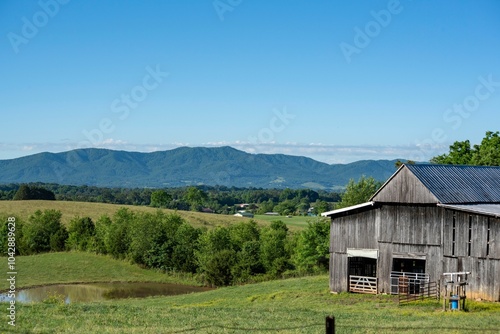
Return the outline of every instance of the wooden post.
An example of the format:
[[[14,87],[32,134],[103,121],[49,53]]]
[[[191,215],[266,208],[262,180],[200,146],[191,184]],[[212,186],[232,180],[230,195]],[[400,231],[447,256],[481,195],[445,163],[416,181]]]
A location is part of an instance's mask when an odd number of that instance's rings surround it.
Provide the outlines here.
[[[335,334],[335,317],[333,316],[327,316],[326,319],[326,334]]]

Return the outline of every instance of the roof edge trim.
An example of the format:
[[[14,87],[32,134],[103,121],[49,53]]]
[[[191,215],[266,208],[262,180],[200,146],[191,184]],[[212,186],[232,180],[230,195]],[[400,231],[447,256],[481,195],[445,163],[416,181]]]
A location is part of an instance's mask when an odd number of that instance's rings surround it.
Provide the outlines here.
[[[330,211],[321,213],[321,216],[326,217],[332,216],[338,214],[351,211],[358,209],[375,205],[375,202],[371,201],[369,202],[367,202],[360,204],[348,207]]]

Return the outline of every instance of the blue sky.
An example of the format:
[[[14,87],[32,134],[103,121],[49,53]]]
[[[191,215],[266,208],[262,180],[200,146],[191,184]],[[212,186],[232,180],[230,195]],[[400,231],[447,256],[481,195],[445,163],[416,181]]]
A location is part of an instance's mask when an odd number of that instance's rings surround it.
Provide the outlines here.
[[[346,163],[358,160],[404,158],[423,161],[447,151],[451,142],[468,139],[478,144],[487,130],[497,131],[500,121],[500,1],[300,1],[228,0],[108,1],[55,0],[23,1],[0,1],[0,98],[1,104],[0,159],[8,159],[45,151],[59,152],[82,147],[99,147],[146,152],[184,146],[231,146],[249,152],[299,155],[330,163]]]

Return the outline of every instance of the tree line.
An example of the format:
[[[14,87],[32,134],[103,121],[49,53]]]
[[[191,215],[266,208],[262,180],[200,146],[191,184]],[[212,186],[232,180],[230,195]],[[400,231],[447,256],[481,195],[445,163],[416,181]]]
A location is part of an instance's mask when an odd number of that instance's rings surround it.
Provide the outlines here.
[[[134,212],[126,208],[121,208],[112,217],[104,216],[95,221],[88,217],[74,217],[66,228],[61,222],[62,212],[55,210],[36,211],[25,221],[16,218],[16,254],[21,255],[29,255],[47,252],[80,251],[106,254],[114,258],[126,260],[146,268],[194,274],[200,281],[213,286],[223,286],[293,275],[322,272],[328,270],[329,246],[329,222],[318,218],[308,223],[308,227],[299,232],[291,233],[285,224],[278,220],[265,227],[261,227],[251,220],[240,222],[227,227],[221,226],[211,229],[193,227],[177,214],[169,214],[159,210],[155,213]],[[6,255],[8,242],[7,221],[5,217],[0,236],[0,247]]]

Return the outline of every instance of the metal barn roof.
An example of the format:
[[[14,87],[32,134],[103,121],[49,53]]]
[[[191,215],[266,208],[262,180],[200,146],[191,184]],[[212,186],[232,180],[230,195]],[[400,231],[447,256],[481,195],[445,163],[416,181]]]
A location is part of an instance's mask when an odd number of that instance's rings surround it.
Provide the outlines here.
[[[500,167],[474,166],[450,165],[437,165],[405,165],[429,190],[442,203],[500,203]]]
[[[461,211],[492,216],[496,218],[500,218],[500,204],[437,204],[439,206],[450,209]]]

